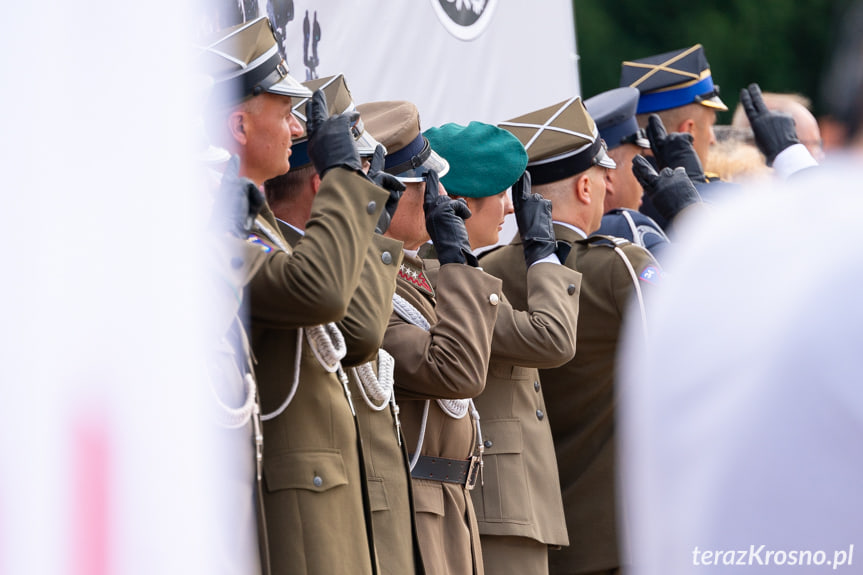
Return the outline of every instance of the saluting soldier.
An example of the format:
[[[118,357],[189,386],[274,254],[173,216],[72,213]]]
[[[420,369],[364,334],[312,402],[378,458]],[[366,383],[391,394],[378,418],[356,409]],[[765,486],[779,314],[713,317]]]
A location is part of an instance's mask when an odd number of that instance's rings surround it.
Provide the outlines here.
[[[378,223],[373,241],[367,253],[360,282],[350,302],[346,317],[336,324],[346,340],[346,354],[342,362],[350,382],[350,387],[364,448],[364,456],[376,550],[380,573],[388,575],[409,575],[423,572],[415,526],[407,454],[399,423],[398,406],[394,399],[392,357],[380,350],[383,334],[392,312],[392,298],[402,257],[402,241],[382,236],[386,230],[405,186],[393,176],[383,172],[385,150],[364,128],[361,116],[354,128],[359,153],[364,162],[370,161],[369,175],[386,183],[390,197]],[[295,247],[302,239],[321,180],[308,156],[307,137],[295,139],[292,148],[292,166],[290,172],[267,181],[265,187],[268,202],[277,218],[280,229],[290,244]],[[338,75],[303,83],[311,89],[323,89],[331,114],[343,113],[356,108],[343,75]],[[295,104],[295,112],[304,126],[304,99]]]
[[[367,129],[388,148],[384,169],[407,185],[386,235],[404,241],[405,256],[398,275],[393,312],[384,339],[384,349],[395,358],[395,393],[401,407],[403,429],[411,457],[412,481],[421,554],[427,574],[468,575],[484,573],[477,524],[469,491],[476,482],[480,463],[478,421],[470,400],[484,388],[493,330],[500,299],[500,281],[479,270],[463,223],[469,213],[464,202],[447,197],[438,182],[438,173],[446,174],[450,166],[436,154],[420,131],[418,109],[410,102],[377,102],[359,105]],[[440,267],[433,285],[425,262],[415,255],[417,249],[432,238]]]
[[[720,181],[716,174],[706,174],[702,166],[706,165],[710,148],[716,141],[714,130],[718,111],[728,111],[727,107],[719,96],[720,90],[718,85],[714,83],[709,63],[702,44],[692,46],[631,61],[624,61],[621,67],[620,86],[637,88],[640,94],[636,114],[638,125],[648,129],[650,116],[656,114],[664,127],[671,133],[688,134],[689,143],[694,147],[697,169],[691,169],[691,162],[684,166],[677,163],[673,150],[657,154],[657,147],[652,145],[657,169],[685,167],[701,196],[708,201],[723,194],[734,193],[740,188],[736,185]],[[640,210],[667,230],[671,221],[654,207],[651,199],[647,198]]]
[[[303,240],[294,251],[285,241],[268,206],[264,205],[250,239],[269,255],[249,284],[246,294],[250,303],[252,351],[258,362],[256,368],[264,417],[264,497],[273,573],[371,573],[375,571],[360,443],[350,401],[336,373],[344,350],[328,322],[340,321],[356,288],[375,227],[389,194],[364,176],[351,131],[352,115],[328,116],[322,91],[314,93],[307,107],[310,157],[322,177]],[[215,80],[211,126],[216,142],[241,157],[241,173],[257,184],[289,170],[292,140],[303,132],[292,112],[292,97],[309,97],[312,93],[289,75],[268,21],[263,18],[224,31],[204,48],[207,68]]]
[[[208,364],[209,380],[213,394],[212,412],[216,423],[220,428],[220,466],[214,480],[219,486],[221,517],[218,542],[220,573],[242,575],[269,574],[269,557],[263,511],[262,478],[262,442],[259,400],[249,340],[244,325],[249,308],[242,300],[243,290],[266,259],[266,252],[247,241],[251,226],[263,202],[261,191],[248,179],[238,177],[240,158],[221,150],[225,157],[219,157],[218,148],[210,147],[214,165],[207,162],[205,179],[212,182],[212,207],[208,228],[208,270],[212,284],[210,295],[217,311],[208,315],[208,334],[214,338]],[[223,174],[217,174],[215,163],[225,164]]]
[[[552,224],[551,202],[531,193],[530,176],[524,172],[529,158],[520,141],[505,129],[473,121],[467,127],[452,123],[424,132],[433,147],[450,163],[450,171],[442,180],[450,197],[463,197],[473,215],[465,222],[472,250],[496,244],[505,215],[514,212],[524,250],[520,265],[526,270],[527,298],[525,311],[515,310],[505,296],[501,298],[493,335],[490,363],[484,391],[475,401],[481,417],[484,454],[483,479],[471,495],[476,510],[486,571],[494,575],[548,573],[548,547],[568,544],[553,442],[537,368],[556,367],[572,359],[577,347],[575,341],[581,273],[560,264],[569,252],[569,244],[557,244]],[[512,185],[512,202],[506,195]]]
[[[618,168],[609,171],[604,210],[601,226],[594,234],[621,237],[648,249],[656,258],[669,243],[668,237],[660,225],[648,216],[638,211],[642,204],[644,191],[632,168],[634,157],[651,148],[644,129],[639,127],[635,117],[639,96],[638,89],[630,87],[622,87],[603,92],[584,101],[584,105],[595,123],[608,149],[608,154],[615,162]]]
[[[614,398],[615,360],[620,327],[634,294],[640,295],[660,279],[661,269],[646,249],[616,238],[587,238],[599,227],[603,212],[608,169],[615,168],[593,122],[579,98],[573,98],[499,124],[520,139],[529,154],[528,168],[534,191],[551,201],[555,237],[573,247],[564,264],[582,273],[575,357],[561,367],[539,370],[556,452],[570,546],[549,554],[550,574],[607,573],[620,569],[615,493]],[[528,301],[523,239],[517,236],[510,244],[488,254],[482,259],[483,269],[503,279],[505,292],[515,309],[527,309]]]

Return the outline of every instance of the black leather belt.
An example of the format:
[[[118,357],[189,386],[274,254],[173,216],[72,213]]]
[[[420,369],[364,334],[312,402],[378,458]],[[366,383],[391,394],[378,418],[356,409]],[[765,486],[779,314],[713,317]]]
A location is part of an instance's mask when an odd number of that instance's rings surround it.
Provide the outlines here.
[[[469,490],[475,485],[481,464],[478,455],[466,460],[460,460],[426,456],[421,455],[411,473],[412,478],[431,480],[458,484],[464,486]]]

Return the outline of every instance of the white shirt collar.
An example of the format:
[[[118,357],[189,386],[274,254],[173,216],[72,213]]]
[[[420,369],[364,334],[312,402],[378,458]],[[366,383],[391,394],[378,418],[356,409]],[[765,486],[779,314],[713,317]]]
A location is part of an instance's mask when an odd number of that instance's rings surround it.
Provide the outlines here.
[[[587,238],[587,234],[581,229],[574,225],[559,221],[553,220],[553,224],[557,224],[568,228],[574,231],[580,235],[584,238]]]
[[[278,221],[286,225],[297,232],[300,236],[304,236],[305,234],[304,230],[302,230],[293,225],[278,218],[277,219]]]

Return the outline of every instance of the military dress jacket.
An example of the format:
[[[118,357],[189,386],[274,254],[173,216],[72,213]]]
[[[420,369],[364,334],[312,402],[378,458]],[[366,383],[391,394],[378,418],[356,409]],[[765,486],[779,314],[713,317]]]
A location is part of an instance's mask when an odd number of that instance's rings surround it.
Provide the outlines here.
[[[471,493],[481,534],[525,537],[550,545],[567,545],[568,541],[553,441],[545,401],[536,368],[556,367],[571,360],[576,351],[576,330],[581,274],[564,266],[551,263],[538,263],[527,270],[522,250],[513,250],[513,261],[501,262],[518,268],[521,283],[526,283],[526,310],[515,310],[506,297],[502,298],[493,336],[490,363],[484,391],[475,401],[480,414],[484,448],[483,482]],[[507,290],[505,274],[482,259],[481,265],[485,271],[504,280],[504,292]]]
[[[366,397],[357,369],[361,364],[371,361],[373,369],[377,374],[377,355],[392,309],[392,298],[403,253],[402,242],[376,234],[368,250],[360,281],[348,307],[347,314],[337,325],[345,338],[347,354],[342,362],[348,379],[362,442],[367,486],[379,572],[383,575],[410,575],[423,573],[418,544],[406,449],[393,404],[376,404]],[[280,220],[279,228],[292,247],[296,247],[303,235]]]
[[[425,402],[430,399],[427,421],[420,453],[426,456],[466,460],[473,454],[478,439],[474,422],[469,414],[458,420],[448,416],[437,404],[436,399],[462,399],[476,397],[483,390],[501,289],[501,281],[474,267],[454,263],[441,266],[434,286],[430,283],[421,259],[406,255],[399,273],[396,292],[421,313],[430,326],[429,332],[393,312],[384,339],[384,347],[395,359],[395,385],[408,452],[413,454],[417,448]],[[467,575],[483,573],[478,529],[469,491],[460,484],[413,478],[412,482],[422,559],[426,572],[432,575]]]
[[[344,389],[336,374],[326,371],[309,344],[306,328],[342,319],[359,282],[376,223],[388,193],[357,174],[341,168],[333,168],[323,178],[302,242],[293,251],[282,238],[271,211],[265,206],[257,224],[256,241],[272,248],[269,259],[249,284],[252,350],[258,362],[256,367],[263,413],[271,419],[264,422],[264,496],[272,569],[275,574],[300,573],[317,574],[350,573],[366,574],[375,572],[373,547],[363,471],[362,454],[354,416]],[[299,353],[299,374],[293,369]]]
[[[646,294],[661,278],[661,268],[646,249],[623,240],[585,239],[572,228],[555,223],[554,228],[557,239],[572,244],[572,249],[564,265],[582,273],[576,342],[577,352],[572,360],[559,367],[539,370],[556,453],[570,546],[549,554],[550,574],[567,574],[611,569],[620,566],[616,528],[614,416],[615,404],[615,361],[622,320],[626,313],[639,314],[635,308],[630,308],[636,284]],[[522,256],[521,240],[517,235],[512,243],[491,253],[483,259],[483,268],[502,275],[505,293],[515,308],[522,309],[528,304],[523,270],[512,263]],[[624,261],[613,248],[617,244],[631,264],[636,277],[632,277]]]
[[[207,316],[207,333],[214,338],[207,368],[215,400],[211,403],[213,418],[219,428],[215,439],[219,441],[218,464],[214,479],[220,498],[218,504],[223,521],[216,527],[217,543],[213,548],[220,555],[217,561],[223,574],[250,575],[268,573],[266,539],[258,488],[255,437],[256,432],[254,419],[239,420],[225,408],[236,410],[244,406],[248,398],[247,376],[251,376],[254,382],[254,372],[247,335],[243,327],[243,317],[247,314],[241,298],[243,290],[267,257],[263,247],[226,233],[224,237],[208,237],[210,249],[207,253],[207,270],[212,280],[212,287],[209,296],[217,312]]]

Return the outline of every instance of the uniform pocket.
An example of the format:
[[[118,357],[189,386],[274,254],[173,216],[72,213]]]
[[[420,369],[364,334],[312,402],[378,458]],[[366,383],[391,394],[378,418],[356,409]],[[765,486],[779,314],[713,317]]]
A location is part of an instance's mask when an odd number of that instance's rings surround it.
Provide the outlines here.
[[[440,516],[444,516],[444,504],[443,489],[441,483],[428,480],[413,480],[412,485],[414,500],[414,504],[416,512],[420,512],[429,513]]]
[[[390,509],[387,495],[386,486],[383,479],[370,477],[367,482],[371,511],[385,511]]]
[[[482,427],[484,442],[484,484],[473,497],[478,517],[485,522],[509,522],[522,523],[528,521],[530,505],[530,495],[527,488],[526,472],[523,456],[524,443],[521,422],[517,419],[500,419],[498,420],[483,420]]]
[[[302,489],[314,492],[324,492],[335,487],[349,484],[341,450],[331,450],[297,451],[276,454],[266,457],[264,463],[264,475],[267,489],[271,492],[286,489]]]

